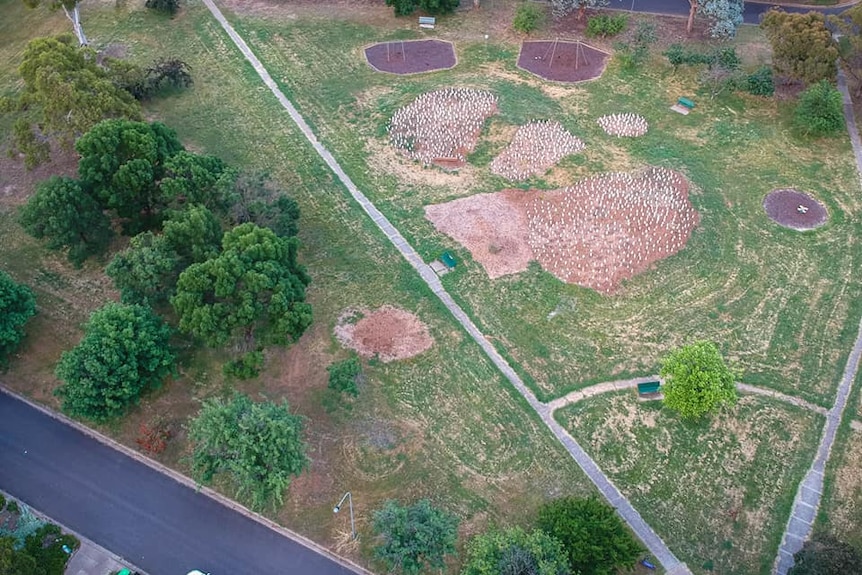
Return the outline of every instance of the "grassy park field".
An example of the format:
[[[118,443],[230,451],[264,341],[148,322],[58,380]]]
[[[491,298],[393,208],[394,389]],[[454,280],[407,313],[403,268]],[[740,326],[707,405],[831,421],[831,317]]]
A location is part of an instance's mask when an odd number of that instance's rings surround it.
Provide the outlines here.
[[[228,1],[220,3],[233,24],[355,183],[429,261],[450,250],[460,263],[442,282],[543,402],[600,381],[657,373],[659,360],[668,350],[697,339],[711,339],[745,372],[742,380],[829,407],[862,313],[862,287],[853,272],[861,265],[858,178],[847,138],[804,140],[790,133],[791,101],[727,93],[710,98],[691,69],[673,70],[655,50],[646,67],[627,72],[613,58],[601,78],[577,86],[546,82],[515,67],[521,38],[508,31],[514,1],[442,18],[432,33],[419,32],[413,18],[395,19],[389,7],[360,3],[352,10],[314,2],[282,3]],[[237,388],[262,398],[285,399],[306,419],[311,469],[293,482],[284,506],[268,514],[314,540],[369,565],[371,536],[350,543],[348,524],[330,510],[344,491],[353,491],[360,532],[370,533],[370,512],[386,499],[428,498],[460,515],[464,537],[494,524],[527,524],[537,506],[552,496],[591,493],[592,487],[576,464],[342,188],[204,7],[190,1],[173,20],[143,10],[143,0],[92,0],[81,7],[85,26],[96,48],[113,50],[140,64],[168,54],[191,64],[194,87],[145,104],[145,115],[175,128],[188,149],[213,154],[242,168],[266,170],[302,207],[300,258],[314,278],[308,292],[315,322],[301,340],[287,350],[270,348],[262,377],[242,384],[224,380],[217,351],[199,349],[183,338],[180,373],[122,420],[101,429],[133,447],[140,425],[163,415],[177,433],[160,459],[182,470],[188,470],[184,423],[205,398]],[[768,573],[797,485],[815,450],[824,418],[800,408],[748,396],[733,410],[701,425],[685,425],[656,403],[637,403],[630,393],[595,397],[557,412],[558,420],[574,435],[672,549],[696,573]],[[522,273],[492,279],[467,250],[425,218],[425,206],[508,189],[552,191],[599,173],[639,171],[652,165],[684,174],[700,222],[682,250],[625,282],[611,295],[563,282],[533,263]],[[5,156],[0,161],[0,267],[36,290],[39,311],[3,383],[56,408],[54,367],[62,351],[75,346],[89,312],[119,295],[103,272],[106,261],[91,260],[79,271],[23,233],[15,214],[41,178],[74,171],[74,155],[56,149],[53,162],[30,173]],[[487,120],[466,165],[453,172],[404,159],[390,146],[387,126],[393,114],[425,92],[448,86],[486,90],[497,96],[497,113]],[[365,379],[357,399],[338,404],[326,399],[326,365],[347,355],[332,332],[346,309],[394,305],[417,314],[435,341],[430,350],[403,362],[364,361]],[[556,120],[587,145],[543,174],[515,184],[490,172],[489,166],[520,125],[535,120]],[[427,34],[453,42],[459,63],[450,70],[403,77],[376,72],[365,63],[363,48],[376,42],[416,39]],[[0,0],[0,96],[19,89],[16,67],[30,38],[68,31],[63,14],[27,10],[19,0]],[[825,226],[806,234],[777,226],[763,213],[763,197],[775,188],[797,188],[824,202],[830,216]],[[849,510],[832,523],[842,530],[862,527],[859,483],[849,477],[862,454],[860,432],[847,429],[839,437],[844,446],[825,510]],[[602,115],[627,112],[641,114],[650,128],[641,138],[611,138],[595,122]],[[734,44],[748,68],[768,60],[758,29],[743,28]],[[667,109],[680,95],[696,99],[695,111],[684,117]],[[12,124],[0,115],[0,143],[8,142]],[[544,39],[566,33],[549,27],[533,35]]]

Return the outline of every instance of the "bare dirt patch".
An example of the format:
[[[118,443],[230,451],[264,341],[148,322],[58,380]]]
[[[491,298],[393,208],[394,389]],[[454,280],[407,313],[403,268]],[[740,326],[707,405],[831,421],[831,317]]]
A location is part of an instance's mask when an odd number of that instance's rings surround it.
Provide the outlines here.
[[[61,149],[57,146],[52,146],[51,155],[51,160],[40,165],[31,170],[26,169],[23,162],[23,158],[18,157],[10,158],[6,149],[0,149],[0,203],[13,206],[25,204],[33,192],[37,184],[54,176],[74,176],[77,172],[78,155],[74,150]]]
[[[522,180],[543,173],[564,157],[582,151],[585,147],[583,141],[569,133],[558,121],[535,121],[520,127],[509,146],[492,161],[490,169],[494,173],[510,180]]]
[[[523,42],[517,64],[518,67],[543,78],[554,81],[574,83],[598,78],[604,72],[610,54],[582,42],[544,41],[534,41],[532,42]]]
[[[680,173],[661,168],[651,168],[638,173],[609,173],[585,179],[574,186],[562,190],[521,192],[513,190],[492,194],[481,194],[426,208],[426,216],[436,227],[466,247],[492,278],[524,270],[531,259],[537,259],[544,269],[563,281],[591,288],[606,294],[617,290],[621,282],[646,270],[654,263],[681,250],[700,218],[688,198],[688,183]]]
[[[475,260],[481,264],[492,279],[526,270],[534,256],[528,242],[529,228],[524,210],[520,208],[517,198],[527,193],[514,190],[488,194],[479,194],[438,205],[426,206],[425,210],[426,218],[432,222],[437,230],[453,238],[469,250]]]
[[[645,135],[648,130],[648,124],[645,118],[639,115],[628,113],[623,114],[613,114],[600,117],[597,121],[598,125],[609,135],[621,137],[639,137]]]
[[[445,169],[454,169],[466,163],[466,155],[473,151],[486,119],[497,112],[497,97],[486,91],[463,88],[449,88],[423,94],[407,106],[399,110],[393,116],[388,127],[391,143],[407,157],[420,161],[425,165],[435,164]]]
[[[764,198],[763,206],[769,218],[784,227],[800,231],[810,230],[822,226],[827,220],[828,215],[824,205],[809,195],[792,189],[779,189],[771,192]]]
[[[408,311],[390,306],[384,306],[373,311],[349,309],[344,312],[339,319],[335,328],[335,335],[344,346],[354,350],[362,356],[369,358],[375,357],[385,363],[409,358],[428,350],[434,343],[426,325],[416,316]]]
[[[439,40],[416,40],[414,41],[395,41],[378,43],[364,49],[364,53],[368,64],[377,71],[403,75],[421,73],[452,68],[457,64],[453,43]]]

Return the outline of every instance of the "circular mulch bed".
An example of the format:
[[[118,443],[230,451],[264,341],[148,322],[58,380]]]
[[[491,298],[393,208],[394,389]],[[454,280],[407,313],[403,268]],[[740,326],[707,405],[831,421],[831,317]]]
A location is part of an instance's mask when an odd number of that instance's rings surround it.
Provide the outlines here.
[[[350,309],[345,311],[338,320],[335,330],[336,337],[344,346],[354,350],[360,355],[367,358],[377,357],[383,363],[410,358],[428,350],[434,343],[426,325],[415,315],[405,310],[387,305],[373,311]]]
[[[600,76],[604,70],[609,57],[608,53],[592,47],[582,42],[544,41],[522,42],[521,49],[517,65],[521,68],[545,79],[561,82],[579,82],[594,79]]]
[[[764,198],[763,206],[769,218],[784,227],[800,231],[810,230],[823,225],[827,219],[827,212],[824,205],[807,194],[791,189],[779,189],[771,192]]]
[[[416,41],[398,41],[378,43],[368,47],[364,50],[367,61],[371,67],[378,71],[402,75],[420,73],[453,68],[457,64],[453,43],[437,40],[418,40]]]

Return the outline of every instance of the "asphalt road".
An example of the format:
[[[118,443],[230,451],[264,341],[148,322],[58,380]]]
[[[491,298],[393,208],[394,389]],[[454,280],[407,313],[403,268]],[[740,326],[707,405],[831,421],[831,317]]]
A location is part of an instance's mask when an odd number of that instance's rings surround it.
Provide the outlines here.
[[[217,575],[264,575],[269,574],[346,575],[354,572],[294,541],[287,538],[101,443],[0,391],[0,487],[41,512],[116,553],[152,575],[183,575],[195,568]]]
[[[688,16],[690,3],[686,0],[610,0],[609,8],[639,12],[674,15]],[[759,24],[761,15],[773,7],[773,4],[757,2],[745,2],[743,17],[745,23]],[[813,6],[786,6],[781,8],[788,12],[798,12],[803,13],[814,10],[827,14],[838,14],[850,6],[824,8]]]

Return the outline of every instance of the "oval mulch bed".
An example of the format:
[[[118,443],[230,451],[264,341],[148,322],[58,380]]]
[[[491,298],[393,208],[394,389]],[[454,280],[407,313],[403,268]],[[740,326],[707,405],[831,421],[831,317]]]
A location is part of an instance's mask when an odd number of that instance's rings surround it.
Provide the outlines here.
[[[447,69],[454,67],[457,61],[452,43],[438,40],[419,40],[417,41],[398,41],[378,43],[365,48],[365,56],[370,66],[378,71],[403,75]]]
[[[517,66],[542,78],[560,82],[577,82],[589,80],[600,77],[604,70],[610,54],[592,47],[582,42],[556,42],[556,47],[554,41],[533,41],[522,43]]]
[[[771,192],[764,198],[763,206],[769,218],[782,226],[801,231],[814,229],[824,224],[827,219],[827,212],[824,205],[807,194],[791,189],[779,189]]]
[[[360,355],[367,358],[377,357],[383,363],[410,358],[427,350],[435,343],[426,325],[415,315],[405,310],[386,305],[373,311],[361,309],[347,309],[339,318],[335,328],[335,335],[344,346],[354,350]]]

